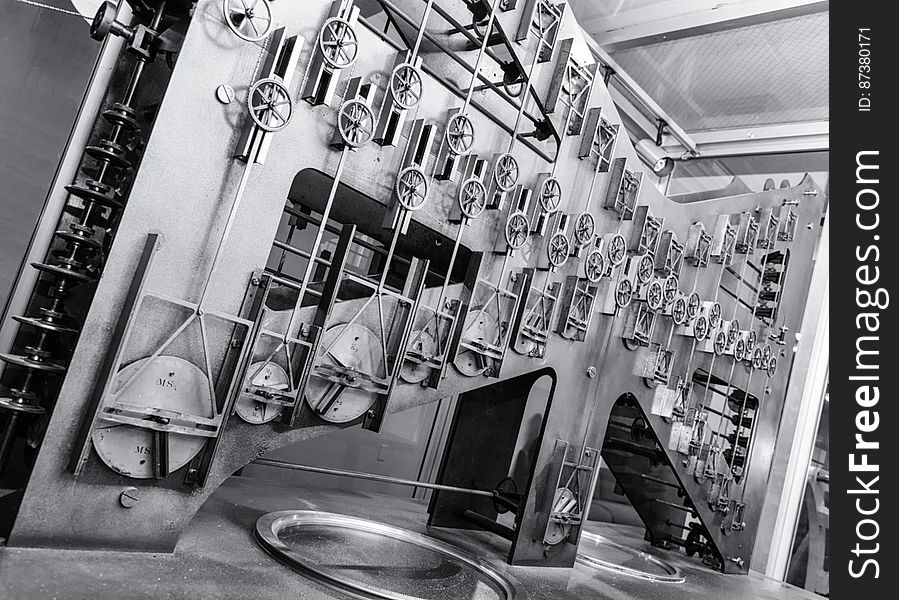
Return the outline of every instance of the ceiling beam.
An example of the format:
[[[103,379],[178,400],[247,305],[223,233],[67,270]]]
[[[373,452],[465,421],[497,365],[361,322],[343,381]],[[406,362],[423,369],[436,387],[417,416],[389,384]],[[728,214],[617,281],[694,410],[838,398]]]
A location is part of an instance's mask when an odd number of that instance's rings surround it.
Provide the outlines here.
[[[600,17],[580,22],[581,26],[606,50],[611,52],[644,45],[710,33],[826,11],[829,9],[829,1],[813,0],[749,0],[741,2],[736,0],[669,0],[643,8],[624,12],[608,17]]]
[[[696,142],[701,158],[713,157],[738,156],[820,151],[829,151],[829,121],[817,121],[800,123],[778,124],[754,127],[690,132],[690,136]],[[684,152],[684,148],[676,139],[666,136],[662,146],[673,158],[680,158]]]

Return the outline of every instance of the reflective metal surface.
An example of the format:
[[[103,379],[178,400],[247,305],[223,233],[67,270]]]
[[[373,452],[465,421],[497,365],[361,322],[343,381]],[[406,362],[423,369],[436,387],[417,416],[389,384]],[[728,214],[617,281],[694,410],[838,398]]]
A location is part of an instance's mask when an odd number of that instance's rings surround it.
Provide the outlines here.
[[[356,597],[391,600],[430,599],[477,600],[522,600],[528,595],[519,585],[480,560],[448,544],[414,532],[376,522],[334,513],[289,510],[269,513],[259,518],[256,525],[256,537],[261,546],[274,557],[313,579]]]
[[[595,533],[582,532],[577,559],[580,564],[601,569],[606,569],[644,579],[658,582],[675,583],[681,583],[686,580],[679,569],[670,564],[647,553],[627,547]]]

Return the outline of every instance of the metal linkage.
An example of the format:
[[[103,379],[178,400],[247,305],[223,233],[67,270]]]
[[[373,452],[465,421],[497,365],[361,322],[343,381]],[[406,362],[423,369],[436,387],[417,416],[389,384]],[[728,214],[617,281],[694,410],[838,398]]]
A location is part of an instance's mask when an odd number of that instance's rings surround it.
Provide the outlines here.
[[[52,410],[60,376],[65,374],[68,360],[81,326],[66,307],[71,291],[99,280],[105,260],[105,252],[114,237],[142,148],[140,119],[134,105],[146,65],[154,60],[160,50],[160,26],[166,14],[166,0],[158,0],[151,11],[136,14],[131,24],[116,21],[116,7],[110,1],[101,4],[90,26],[90,37],[102,42],[110,33],[127,41],[126,51],[135,59],[122,97],[99,115],[110,127],[99,140],[85,147],[80,176],[64,189],[70,194],[63,209],[70,217],[54,235],[59,244],[54,244],[43,261],[30,264],[39,271],[42,279],[32,292],[32,314],[13,317],[20,325],[10,352],[0,354],[0,361],[14,368],[4,369],[2,381],[10,393],[0,398],[0,411],[6,418],[0,437],[0,474],[2,474],[21,418],[40,415]]]

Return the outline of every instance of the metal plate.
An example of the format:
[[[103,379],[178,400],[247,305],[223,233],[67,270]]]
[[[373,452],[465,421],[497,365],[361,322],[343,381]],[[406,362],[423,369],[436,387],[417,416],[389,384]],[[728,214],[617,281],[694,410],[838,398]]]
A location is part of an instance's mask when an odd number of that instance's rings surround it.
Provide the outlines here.
[[[411,341],[409,351],[412,351],[421,356],[435,356],[438,350],[436,341],[433,335],[426,331],[418,330],[414,330],[410,336]],[[402,380],[408,383],[419,383],[423,381],[428,377],[431,367],[423,363],[406,360],[403,365],[400,372],[400,376]]]
[[[128,381],[150,358],[139,359],[120,370],[113,385],[119,401],[124,403],[211,417],[213,413],[208,381],[202,370],[188,360],[172,356],[157,356],[126,389],[120,392],[118,388]],[[106,465],[120,474],[137,479],[148,479],[153,477],[153,432],[148,429],[121,424],[106,424],[95,429],[92,434],[93,445],[97,453]],[[173,472],[184,466],[201,450],[207,439],[203,437],[168,433],[168,471]]]
[[[256,525],[256,540],[266,551],[295,570],[324,584],[359,598],[394,600],[466,599],[471,600],[522,600],[528,595],[519,585],[484,562],[448,544],[418,533],[380,523],[344,515],[314,511],[280,511],[261,516]]]
[[[609,570],[656,582],[677,583],[683,583],[685,579],[680,570],[668,563],[647,553],[624,546],[600,535],[584,531],[581,535],[577,558],[578,563],[591,567]]]
[[[251,385],[269,388],[275,390],[285,390],[289,388],[289,379],[287,374],[281,366],[272,362],[259,361],[251,364],[247,372],[247,379],[252,378]],[[269,422],[280,416],[283,410],[283,406],[253,400],[242,395],[235,404],[236,413],[244,420],[253,424],[261,424]],[[244,387],[248,385],[246,381]]]
[[[497,342],[499,335],[499,328],[495,319],[478,305],[469,310],[465,320],[463,330],[467,339],[493,344]],[[488,357],[484,357],[471,350],[462,350],[457,355],[454,361],[454,365],[462,375],[471,377],[483,374],[492,362]]]

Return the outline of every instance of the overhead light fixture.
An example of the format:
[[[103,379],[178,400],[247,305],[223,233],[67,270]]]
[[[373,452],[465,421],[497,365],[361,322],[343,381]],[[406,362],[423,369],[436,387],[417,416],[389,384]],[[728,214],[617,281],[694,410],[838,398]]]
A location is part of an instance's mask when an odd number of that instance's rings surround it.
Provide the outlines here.
[[[667,124],[664,120],[659,119],[656,140],[654,141],[647,138],[637,142],[635,149],[640,158],[652,171],[656,176],[661,177],[669,175],[672,171],[674,167],[674,159],[665,152],[662,147],[662,137]]]

